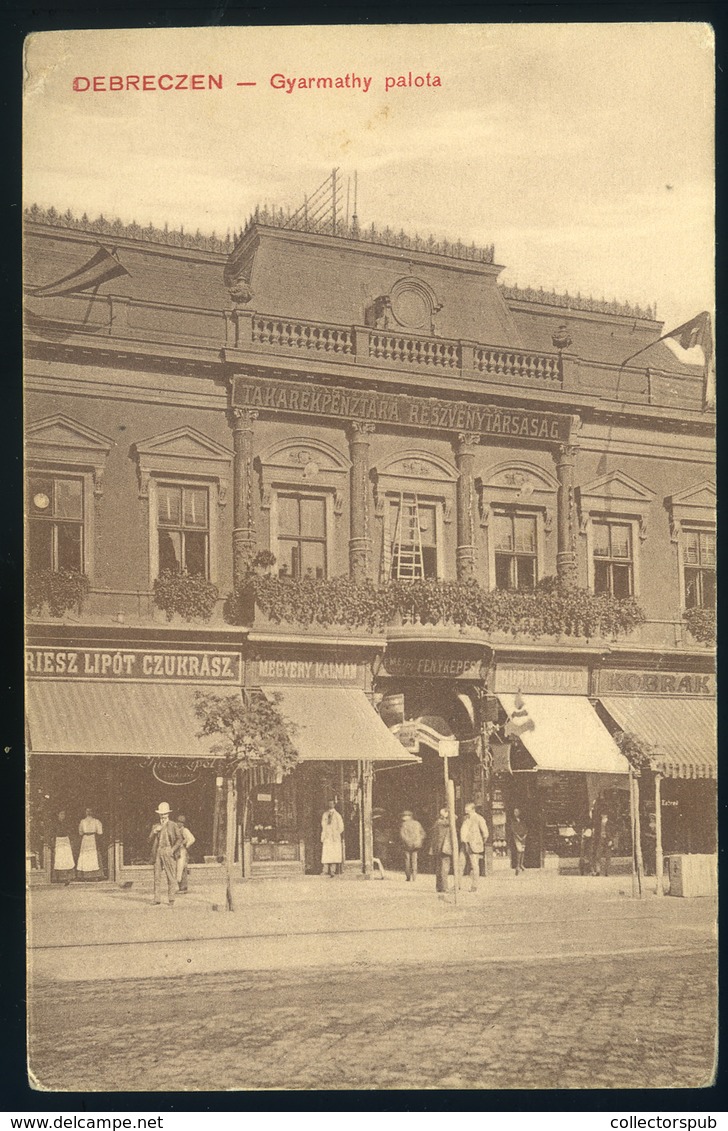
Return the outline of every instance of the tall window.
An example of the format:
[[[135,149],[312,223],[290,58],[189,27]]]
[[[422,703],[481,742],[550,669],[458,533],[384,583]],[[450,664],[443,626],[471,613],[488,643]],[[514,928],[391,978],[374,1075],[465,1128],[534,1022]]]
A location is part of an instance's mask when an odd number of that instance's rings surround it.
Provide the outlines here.
[[[618,598],[626,598],[634,593],[633,567],[632,528],[630,524],[614,522],[593,522],[594,590],[596,594],[608,593]]]
[[[495,569],[495,581],[497,589],[534,590],[537,579],[537,545],[536,516],[504,513],[494,515]]]
[[[390,500],[390,528],[392,536],[390,578],[394,579],[415,580],[434,578],[438,577],[437,528],[437,509],[434,503],[415,502],[414,498],[405,496],[401,503],[397,500]]]
[[[159,484],[157,488],[157,522],[159,571],[185,572],[191,575],[209,576],[209,533],[208,488]]]
[[[46,569],[57,570],[71,569],[81,571],[83,567],[83,480],[50,475],[36,475],[29,477],[27,498],[29,534],[29,565],[34,570]]]
[[[278,559],[280,576],[296,578],[325,578],[327,571],[326,538],[326,499],[322,496],[307,496],[296,494],[279,494],[277,499],[278,511]]]
[[[683,530],[683,557],[685,592],[685,607],[715,608],[716,600],[716,533],[711,531]]]

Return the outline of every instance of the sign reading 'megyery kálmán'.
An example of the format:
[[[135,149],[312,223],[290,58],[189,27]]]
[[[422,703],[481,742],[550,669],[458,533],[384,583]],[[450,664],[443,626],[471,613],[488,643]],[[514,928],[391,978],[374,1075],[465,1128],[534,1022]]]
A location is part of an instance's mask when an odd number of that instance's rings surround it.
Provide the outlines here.
[[[358,390],[304,383],[252,378],[238,374],[233,381],[232,404],[234,408],[290,413],[300,413],[385,424],[516,438],[539,442],[566,442],[569,438],[571,417],[542,411],[454,401],[436,397],[414,397],[407,395],[368,390]]]
[[[32,647],[25,651],[25,671],[28,678],[55,678],[97,680],[168,681],[240,684],[241,656],[234,652],[80,648],[54,648]]]

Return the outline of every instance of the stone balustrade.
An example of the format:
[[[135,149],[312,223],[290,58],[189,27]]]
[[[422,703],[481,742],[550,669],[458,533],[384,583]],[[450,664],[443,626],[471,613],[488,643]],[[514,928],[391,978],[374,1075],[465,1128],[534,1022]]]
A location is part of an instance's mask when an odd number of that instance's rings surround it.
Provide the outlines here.
[[[252,342],[270,346],[280,346],[300,350],[312,350],[327,353],[350,355],[354,353],[353,334],[349,329],[306,322],[264,317],[255,314],[252,319]]]

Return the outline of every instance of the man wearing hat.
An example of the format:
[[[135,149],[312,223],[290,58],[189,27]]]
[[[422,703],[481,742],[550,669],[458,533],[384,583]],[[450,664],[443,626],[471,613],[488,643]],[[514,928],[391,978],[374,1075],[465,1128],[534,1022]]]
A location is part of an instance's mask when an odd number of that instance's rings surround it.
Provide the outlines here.
[[[399,836],[404,852],[405,877],[407,882],[416,880],[417,872],[418,852],[425,840],[425,832],[421,824],[415,820],[411,811],[404,810],[401,817]]]
[[[156,811],[159,821],[153,825],[149,837],[152,847],[152,860],[154,867],[154,904],[161,904],[161,893],[162,875],[166,876],[168,891],[168,902],[171,907],[174,903],[177,888],[176,857],[184,843],[182,827],[170,819],[170,805],[166,802],[161,802]]]

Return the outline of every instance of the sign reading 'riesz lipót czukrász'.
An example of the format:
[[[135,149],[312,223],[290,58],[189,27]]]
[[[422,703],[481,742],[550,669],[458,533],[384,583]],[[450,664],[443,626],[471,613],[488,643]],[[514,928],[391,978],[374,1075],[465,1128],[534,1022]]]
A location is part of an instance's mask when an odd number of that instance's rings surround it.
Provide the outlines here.
[[[92,680],[169,681],[240,684],[240,654],[232,652],[81,648],[52,648],[32,647],[25,650],[25,671],[28,678],[55,678]]]
[[[232,403],[235,408],[305,414],[411,427],[504,436],[546,442],[563,442],[568,441],[571,421],[569,416],[525,409],[484,405],[433,397],[418,398],[403,394],[351,389],[236,376],[233,384]]]

